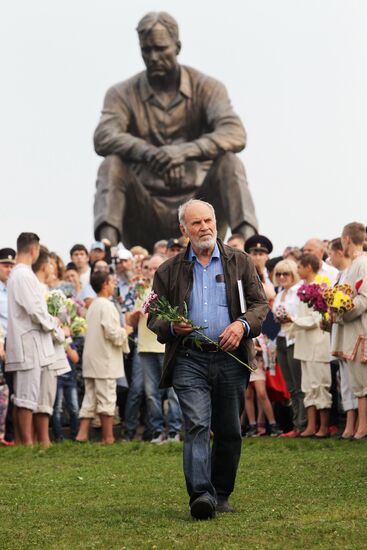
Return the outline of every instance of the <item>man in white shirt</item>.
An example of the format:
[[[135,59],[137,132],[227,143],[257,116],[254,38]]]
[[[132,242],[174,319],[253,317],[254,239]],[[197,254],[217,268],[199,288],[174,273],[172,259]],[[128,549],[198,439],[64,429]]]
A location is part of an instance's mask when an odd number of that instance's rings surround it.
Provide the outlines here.
[[[345,282],[351,286],[354,308],[337,316],[336,320],[343,328],[343,337],[336,351],[338,356],[347,360],[351,386],[354,394],[358,401],[358,427],[352,439],[356,440],[367,439],[367,361],[366,352],[367,330],[367,257],[364,252],[365,230],[365,224],[353,222],[344,226],[341,238],[344,254],[352,259],[351,264],[345,273]]]
[[[40,249],[39,238],[35,233],[21,233],[17,240],[17,254],[16,265],[13,269],[8,284],[8,304],[9,308],[7,346],[6,371],[14,373],[14,417],[18,442],[25,445],[33,445],[33,412],[37,410],[40,388],[41,368],[53,364],[55,356],[52,334],[56,334],[61,341],[64,337],[56,318],[52,317],[48,312],[42,289],[31,267],[38,257]]]
[[[348,364],[346,359],[339,357],[340,389],[341,398],[346,418],[345,427],[341,437],[343,439],[351,439],[354,435],[356,428],[356,415],[358,407],[357,399],[354,395],[351,387]],[[331,264],[339,270],[339,275],[338,284],[344,284],[347,271],[351,264],[351,258],[345,255],[340,237],[330,241],[328,251]],[[333,323],[331,329],[331,350],[333,355],[339,356],[338,349],[338,344],[343,338],[344,324]]]

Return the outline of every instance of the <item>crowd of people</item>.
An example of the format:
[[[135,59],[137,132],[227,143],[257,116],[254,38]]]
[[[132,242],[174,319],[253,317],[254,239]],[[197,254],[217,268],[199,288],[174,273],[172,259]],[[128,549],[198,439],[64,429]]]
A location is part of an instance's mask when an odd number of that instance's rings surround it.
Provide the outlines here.
[[[182,412],[174,388],[160,389],[165,347],[147,325],[147,314],[143,313],[142,304],[151,290],[155,271],[169,258],[186,252],[187,241],[184,237],[158,241],[151,252],[138,245],[128,250],[121,243],[112,249],[107,240],[94,242],[89,249],[80,243],[71,247],[69,261],[65,264],[60,256],[39,243],[38,235],[23,232],[18,239],[16,248],[1,248],[0,256],[0,443],[4,445],[41,443],[45,447],[66,437],[82,443],[101,430],[102,443],[111,444],[117,438],[127,442],[137,439],[157,444],[180,441],[183,436]],[[287,247],[281,256],[271,257],[273,245],[265,235],[255,235],[245,240],[241,234],[231,234],[227,244],[248,254],[253,261],[269,304],[269,311],[260,336],[253,339],[256,371],[251,373],[241,420],[244,437],[271,436],[289,438],[323,438],[337,436],[343,439],[360,440],[367,437],[367,357],[364,352],[367,333],[367,283],[366,228],[360,223],[350,223],[333,240],[309,239],[300,247]],[[313,283],[321,278],[331,287],[345,282],[353,288],[353,310],[333,316],[328,327],[320,313],[299,299],[300,285]],[[56,289],[72,302],[86,322],[85,332],[74,330],[72,325],[50,310],[46,299]]]

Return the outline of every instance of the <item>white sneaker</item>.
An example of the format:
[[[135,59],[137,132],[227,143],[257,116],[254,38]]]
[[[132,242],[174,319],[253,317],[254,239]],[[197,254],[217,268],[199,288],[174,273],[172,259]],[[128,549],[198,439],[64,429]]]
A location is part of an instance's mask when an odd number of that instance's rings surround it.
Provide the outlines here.
[[[164,442],[165,440],[165,436],[163,432],[155,432],[152,439],[151,438],[151,443],[156,444],[160,444]]]
[[[180,434],[178,433],[170,432],[168,436],[168,442],[180,442]]]

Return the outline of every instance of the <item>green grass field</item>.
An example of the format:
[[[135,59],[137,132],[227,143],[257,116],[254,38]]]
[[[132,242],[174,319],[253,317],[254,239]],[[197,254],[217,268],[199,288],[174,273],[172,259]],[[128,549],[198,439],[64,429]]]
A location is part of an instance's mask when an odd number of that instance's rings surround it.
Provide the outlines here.
[[[156,447],[145,443],[118,443],[109,447],[93,444],[82,445],[67,443],[55,445],[49,450],[14,448],[0,448],[1,479],[0,502],[0,549],[7,549],[151,549],[190,548],[227,549],[335,549],[367,549],[367,442],[283,440],[265,438],[260,440],[245,440],[236,488],[231,500],[238,510],[235,514],[218,515],[215,520],[200,522],[190,519],[182,471],[182,444],[168,444]]]

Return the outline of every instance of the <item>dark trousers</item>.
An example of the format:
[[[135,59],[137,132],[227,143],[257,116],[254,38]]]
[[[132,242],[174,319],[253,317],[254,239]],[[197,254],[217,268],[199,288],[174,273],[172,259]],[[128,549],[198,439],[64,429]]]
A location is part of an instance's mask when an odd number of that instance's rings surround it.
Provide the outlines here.
[[[206,353],[181,348],[178,352],[174,369],[173,385],[179,400],[184,420],[185,431],[184,440],[184,472],[190,503],[201,495],[209,496],[215,506],[217,496],[227,497],[233,492],[242,443],[240,417],[244,407],[244,393],[249,377],[249,371],[225,353]],[[213,444],[210,450],[210,429],[213,433]]]
[[[14,409],[13,402],[11,398],[14,392],[13,383],[13,372],[5,372],[5,380],[7,385],[9,389],[9,397],[8,408],[6,418],[5,439],[8,441],[13,441],[14,439],[13,411]]]
[[[285,381],[288,389],[291,395],[292,412],[294,429],[301,431],[305,428],[307,422],[304,404],[304,394],[301,388],[301,380],[302,376],[301,371],[301,362],[297,359],[294,358],[294,345],[287,346],[285,337],[278,336],[276,342],[276,348],[277,358]]]
[[[52,418],[53,433],[56,440],[60,441],[63,439],[63,435],[61,419],[63,410],[63,406],[64,402],[68,412],[70,420],[70,438],[74,440],[78,432],[79,424],[79,406],[76,380],[70,376],[59,376],[57,380],[57,390],[55,399],[54,410]]]
[[[133,352],[132,363],[132,373],[126,403],[124,415],[124,419],[125,435],[129,437],[134,437],[139,425],[141,407],[144,396],[144,390],[143,375],[140,358],[136,347]],[[147,431],[147,426],[144,427]]]
[[[332,397],[332,407],[331,405],[329,424],[337,426],[339,425],[339,400],[338,381],[339,361],[335,360],[330,362],[331,374],[331,379],[332,381],[330,390]]]

